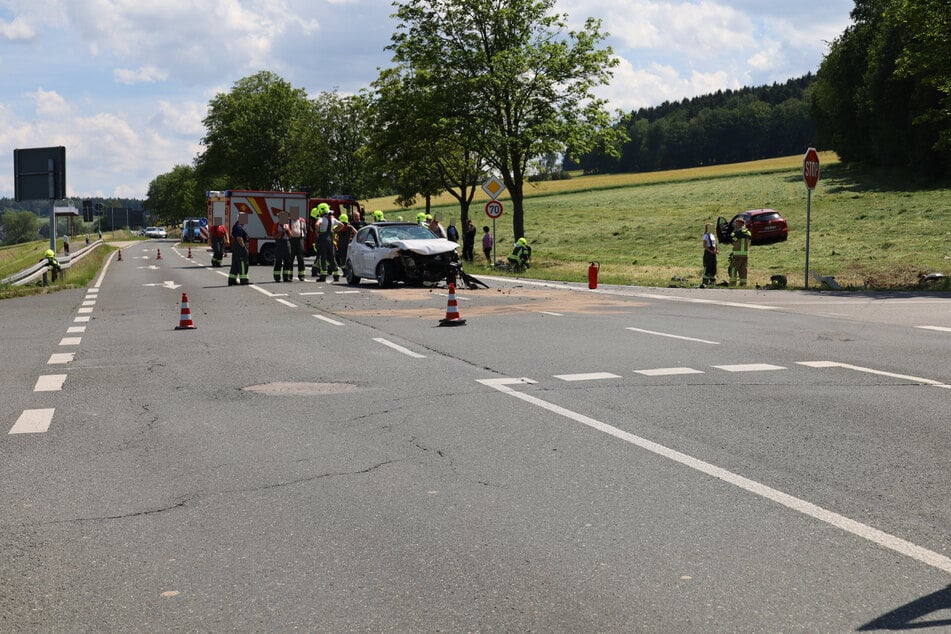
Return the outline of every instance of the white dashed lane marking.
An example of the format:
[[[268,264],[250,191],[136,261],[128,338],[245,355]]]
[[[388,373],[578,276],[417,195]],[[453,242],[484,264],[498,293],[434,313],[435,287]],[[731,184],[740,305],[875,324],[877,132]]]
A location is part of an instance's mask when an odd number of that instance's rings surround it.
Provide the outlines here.
[[[404,347],[389,341],[383,338],[374,338],[373,340],[397,351],[413,358],[425,358],[425,355],[414,352]]]
[[[74,359],[75,353],[53,353],[47,363],[49,365],[66,364],[71,363]]]
[[[25,409],[7,434],[42,433],[47,431],[51,423],[55,408],[49,408],[47,409]]]
[[[638,370],[635,373],[647,376],[665,376],[678,375],[699,374],[703,374],[703,371],[694,369],[687,367],[676,367],[672,368],[662,368]]]
[[[82,337],[63,337],[59,343],[60,346],[64,346],[79,345],[81,342]]]
[[[592,380],[614,379],[622,377],[618,375],[606,372],[599,372],[597,373],[567,374],[565,375],[554,375],[555,378],[568,382]]]
[[[729,372],[755,372],[762,371],[785,370],[785,367],[767,364],[738,364],[736,365],[718,365],[713,367]]]
[[[344,326],[344,323],[340,322],[324,316],[315,314],[313,317],[326,322],[332,325],[339,326]]]
[[[951,327],[929,326],[924,325],[918,326],[916,328],[935,331],[944,332],[951,332]]]
[[[33,391],[36,392],[45,392],[60,391],[62,388],[67,376],[66,374],[58,374],[54,375],[45,375],[39,376]]]

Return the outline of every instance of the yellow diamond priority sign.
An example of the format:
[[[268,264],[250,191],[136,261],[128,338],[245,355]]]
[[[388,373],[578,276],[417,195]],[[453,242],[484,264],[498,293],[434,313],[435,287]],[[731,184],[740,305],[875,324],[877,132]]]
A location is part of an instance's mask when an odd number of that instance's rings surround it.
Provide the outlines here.
[[[494,200],[505,191],[506,187],[502,181],[493,176],[488,179],[482,186],[482,188],[491,199]]]

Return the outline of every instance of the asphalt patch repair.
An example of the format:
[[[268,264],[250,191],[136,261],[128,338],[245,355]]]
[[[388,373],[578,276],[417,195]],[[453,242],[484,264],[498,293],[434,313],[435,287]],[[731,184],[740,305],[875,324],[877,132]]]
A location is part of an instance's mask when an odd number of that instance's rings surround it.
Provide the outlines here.
[[[518,288],[467,290],[461,291],[457,288],[456,297],[460,314],[462,318],[546,312],[564,314],[623,314],[636,307],[646,305],[642,300],[572,291],[560,291],[556,289],[532,289]],[[433,317],[435,309],[445,312],[448,299],[448,290],[443,288],[433,289],[403,287],[372,293],[376,305],[370,309],[349,308],[344,312],[356,316],[380,316],[415,319]],[[415,306],[402,306],[411,303]]]

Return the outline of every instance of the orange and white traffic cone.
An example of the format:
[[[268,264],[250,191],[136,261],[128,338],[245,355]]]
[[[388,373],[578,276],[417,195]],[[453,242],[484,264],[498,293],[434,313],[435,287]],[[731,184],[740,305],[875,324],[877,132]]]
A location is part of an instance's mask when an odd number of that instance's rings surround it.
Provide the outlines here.
[[[446,317],[439,322],[438,326],[456,326],[465,325],[466,321],[460,318],[457,302],[455,295],[455,287],[454,283],[449,283],[449,292],[447,306]]]
[[[157,249],[157,255],[156,259],[159,260],[163,259],[162,258],[160,249]]]
[[[191,329],[197,329],[191,318],[190,308],[188,302],[187,293],[183,293],[181,303],[181,308],[180,325],[175,328],[176,330]]]

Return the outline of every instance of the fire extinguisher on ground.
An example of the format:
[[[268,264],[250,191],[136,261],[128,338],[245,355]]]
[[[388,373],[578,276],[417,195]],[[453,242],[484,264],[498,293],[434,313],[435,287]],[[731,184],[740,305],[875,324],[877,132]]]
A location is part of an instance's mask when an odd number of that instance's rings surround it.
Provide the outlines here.
[[[598,284],[598,274],[600,266],[599,262],[594,261],[590,263],[588,271],[588,285],[589,289],[596,289]]]

